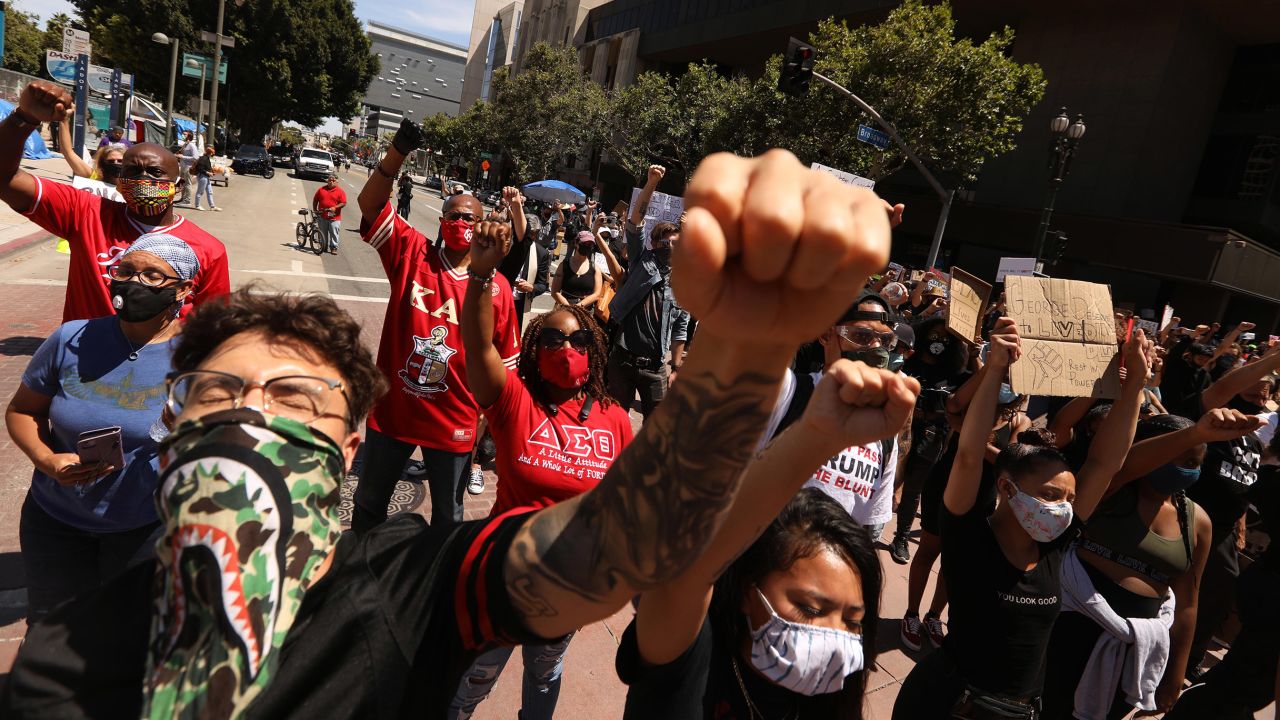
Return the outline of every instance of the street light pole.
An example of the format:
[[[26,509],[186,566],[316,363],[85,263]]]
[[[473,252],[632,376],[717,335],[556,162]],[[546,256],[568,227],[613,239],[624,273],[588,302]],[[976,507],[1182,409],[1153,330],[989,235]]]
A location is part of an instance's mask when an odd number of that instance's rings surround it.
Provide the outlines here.
[[[166,145],[171,145],[175,140],[173,116],[173,107],[175,92],[179,44],[177,37],[170,39],[164,33],[153,33],[152,41],[162,44],[168,44],[172,45],[171,56],[171,68],[167,104],[166,139]]]
[[[931,244],[927,261],[927,268],[933,268],[936,262],[954,196],[954,190],[946,190],[938,180],[900,137],[895,127],[881,116],[876,110],[852,92],[830,79],[815,71],[812,75],[855,103],[889,134],[909,160],[925,178],[942,203],[942,207]]]
[[[204,100],[205,80],[205,76],[207,69],[207,64],[201,60],[189,59],[186,64],[191,67],[198,67],[201,72],[199,103],[196,114],[196,131],[193,135],[197,137],[201,134],[199,126],[204,116],[204,110],[203,106]]]
[[[217,105],[219,89],[218,77],[221,65],[225,6],[225,0],[219,0],[218,7],[218,14],[215,35],[215,47],[213,61],[213,78],[211,94],[210,121],[206,145],[216,145],[216,131]]]
[[[1045,206],[1042,210],[1041,219],[1037,229],[1035,241],[1035,260],[1038,268],[1042,261],[1044,249],[1058,190],[1069,173],[1071,161],[1079,141],[1085,133],[1086,129],[1082,114],[1077,114],[1074,121],[1070,120],[1064,105],[1058,115],[1051,120],[1050,127],[1052,140],[1049,156],[1049,167],[1050,173],[1049,192]]]

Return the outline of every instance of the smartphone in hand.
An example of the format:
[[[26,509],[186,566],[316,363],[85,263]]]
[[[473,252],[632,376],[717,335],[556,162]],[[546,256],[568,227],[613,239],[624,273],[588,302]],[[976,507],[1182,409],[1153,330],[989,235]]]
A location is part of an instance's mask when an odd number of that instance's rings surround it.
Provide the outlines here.
[[[120,470],[124,465],[124,456],[122,444],[122,432],[120,427],[116,426],[83,432],[78,438],[76,449],[82,463],[87,465],[99,463]]]

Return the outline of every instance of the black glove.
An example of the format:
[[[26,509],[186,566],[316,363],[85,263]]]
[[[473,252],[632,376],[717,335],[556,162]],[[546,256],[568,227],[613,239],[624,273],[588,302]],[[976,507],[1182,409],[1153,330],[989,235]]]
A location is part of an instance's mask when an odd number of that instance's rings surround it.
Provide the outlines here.
[[[425,146],[425,137],[420,126],[406,117],[401,123],[392,141],[393,147],[403,155],[407,156],[417,149]]]

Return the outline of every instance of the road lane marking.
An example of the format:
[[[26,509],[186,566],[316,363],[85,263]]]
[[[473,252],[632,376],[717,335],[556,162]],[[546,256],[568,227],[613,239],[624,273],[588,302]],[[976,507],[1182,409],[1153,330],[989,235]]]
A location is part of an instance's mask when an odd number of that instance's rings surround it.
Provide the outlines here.
[[[330,279],[357,282],[363,282],[389,284],[389,280],[385,278],[349,276],[333,274],[290,270],[263,270],[241,269],[231,269],[235,272],[268,275],[280,275]]]
[[[298,260],[291,260],[291,271],[296,274],[300,274],[304,272],[303,265],[302,261]]]

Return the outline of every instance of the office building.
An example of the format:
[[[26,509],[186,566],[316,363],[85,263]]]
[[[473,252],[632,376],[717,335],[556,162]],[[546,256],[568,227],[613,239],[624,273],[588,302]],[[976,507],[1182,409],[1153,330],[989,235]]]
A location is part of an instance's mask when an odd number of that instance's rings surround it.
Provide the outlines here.
[[[380,62],[380,71],[371,82],[363,101],[365,109],[365,133],[375,135],[394,131],[404,116],[417,121],[437,113],[458,114],[462,90],[462,79],[466,58],[466,48],[372,21],[366,25],[372,48]]]

